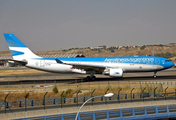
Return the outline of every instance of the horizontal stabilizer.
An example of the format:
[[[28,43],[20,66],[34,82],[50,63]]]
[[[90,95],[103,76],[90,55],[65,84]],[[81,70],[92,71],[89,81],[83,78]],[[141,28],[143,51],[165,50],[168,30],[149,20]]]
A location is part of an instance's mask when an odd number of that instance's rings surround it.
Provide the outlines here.
[[[25,59],[23,60],[19,60],[9,59],[8,62],[11,63],[15,63],[13,62],[19,63],[23,65],[26,65],[28,63]]]

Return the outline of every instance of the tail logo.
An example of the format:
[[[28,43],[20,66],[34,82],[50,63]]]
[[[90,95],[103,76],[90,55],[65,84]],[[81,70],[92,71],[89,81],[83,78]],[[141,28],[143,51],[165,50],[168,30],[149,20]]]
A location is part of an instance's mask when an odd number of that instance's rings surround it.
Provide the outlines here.
[[[10,50],[13,57],[14,56],[23,55],[25,53],[23,52],[16,51],[14,50]]]

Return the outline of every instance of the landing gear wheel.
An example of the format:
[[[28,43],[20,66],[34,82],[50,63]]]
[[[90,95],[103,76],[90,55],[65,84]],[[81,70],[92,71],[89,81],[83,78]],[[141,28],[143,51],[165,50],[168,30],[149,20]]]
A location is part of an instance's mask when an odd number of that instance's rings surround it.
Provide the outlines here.
[[[96,80],[96,77],[95,76],[89,77],[91,76],[88,76],[84,79],[87,81],[93,80],[92,81]]]
[[[90,81],[91,77],[90,79],[90,76],[87,76],[86,79],[86,81]]]
[[[157,76],[156,75],[157,71],[155,71],[153,77],[156,78]]]
[[[96,77],[95,76],[92,76],[91,80],[94,80],[92,81],[96,80]]]
[[[152,76],[155,78],[158,76],[154,75]]]

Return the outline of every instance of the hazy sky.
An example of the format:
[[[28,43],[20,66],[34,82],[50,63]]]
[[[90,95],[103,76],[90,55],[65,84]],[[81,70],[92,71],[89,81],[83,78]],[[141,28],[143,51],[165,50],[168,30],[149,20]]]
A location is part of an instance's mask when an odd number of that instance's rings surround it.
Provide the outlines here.
[[[13,33],[26,45],[33,51],[58,50],[79,47],[79,48],[86,47],[91,47],[104,45],[108,46],[131,45],[140,45],[159,44],[176,43],[176,0],[0,0],[0,51],[7,51],[8,49],[7,45],[4,38],[3,34],[8,32]]]

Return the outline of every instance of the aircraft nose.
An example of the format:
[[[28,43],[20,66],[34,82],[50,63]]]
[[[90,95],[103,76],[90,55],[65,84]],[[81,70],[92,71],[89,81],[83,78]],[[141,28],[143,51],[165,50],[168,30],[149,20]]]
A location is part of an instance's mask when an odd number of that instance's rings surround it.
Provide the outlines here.
[[[171,63],[171,67],[173,67],[175,65],[172,61]]]
[[[168,67],[169,65],[169,68],[174,66],[175,64],[173,62],[169,62]]]
[[[171,62],[166,62],[165,66],[163,67],[166,69],[173,67],[175,64],[174,63],[170,61]]]

